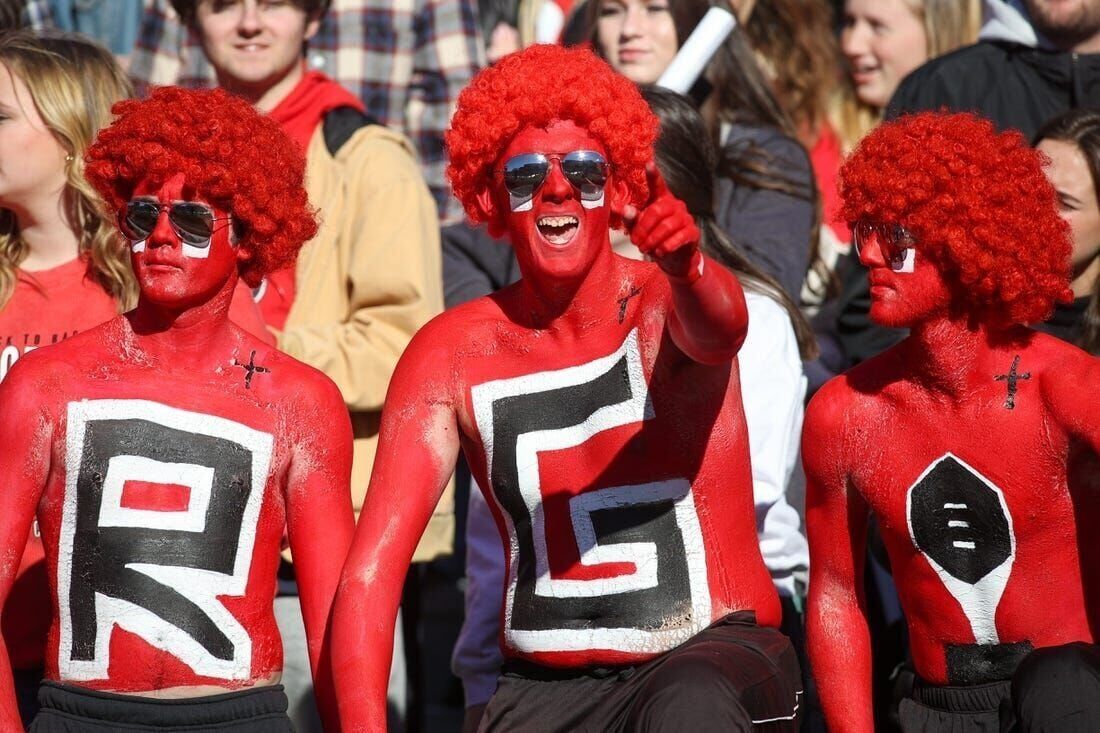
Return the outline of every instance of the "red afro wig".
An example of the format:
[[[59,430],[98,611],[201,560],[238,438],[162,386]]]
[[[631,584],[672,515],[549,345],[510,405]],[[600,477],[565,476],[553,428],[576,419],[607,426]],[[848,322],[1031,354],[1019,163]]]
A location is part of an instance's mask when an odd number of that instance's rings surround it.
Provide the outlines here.
[[[1003,322],[1032,323],[1049,317],[1055,302],[1073,298],[1068,286],[1070,245],[1068,228],[1058,214],[1056,194],[1042,172],[1043,159],[1017,131],[997,132],[991,122],[973,115],[924,112],[880,125],[867,135],[841,169],[840,184],[844,203],[843,214],[850,223],[863,219],[900,224],[915,234],[917,250],[935,263],[966,313]]]
[[[112,110],[118,119],[101,131],[86,153],[86,177],[102,196],[109,211],[119,211],[142,180],[158,185],[182,172],[188,185],[210,203],[229,212],[240,225],[241,276],[250,286],[257,286],[264,275],[292,262],[303,244],[317,233],[317,224],[303,185],[305,162],[301,153],[276,122],[258,112],[248,103],[221,90],[187,90],[175,87],[157,88],[148,99],[119,101]]]
[[[570,120],[603,143],[618,181],[625,185],[631,202],[640,208],[645,203],[647,192],[645,165],[652,157],[659,123],[634,84],[611,69],[609,65],[590,51],[550,45],[536,45],[510,55],[478,74],[460,95],[446,142],[449,156],[448,175],[454,192],[475,224],[485,219],[474,203],[478,192],[489,184],[490,173],[502,151],[519,131],[528,126],[545,127],[555,120]],[[488,221],[491,230],[498,235],[503,228],[503,221]],[[618,226],[617,216],[612,218],[612,226]]]

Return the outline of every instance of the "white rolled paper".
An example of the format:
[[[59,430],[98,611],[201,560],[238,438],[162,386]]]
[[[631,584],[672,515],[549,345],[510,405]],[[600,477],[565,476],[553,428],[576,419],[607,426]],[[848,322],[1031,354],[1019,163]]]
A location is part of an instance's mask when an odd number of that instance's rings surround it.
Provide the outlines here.
[[[685,95],[695,83],[714,54],[737,25],[736,18],[729,11],[716,7],[711,7],[681,47],[669,66],[657,81],[657,85]]]

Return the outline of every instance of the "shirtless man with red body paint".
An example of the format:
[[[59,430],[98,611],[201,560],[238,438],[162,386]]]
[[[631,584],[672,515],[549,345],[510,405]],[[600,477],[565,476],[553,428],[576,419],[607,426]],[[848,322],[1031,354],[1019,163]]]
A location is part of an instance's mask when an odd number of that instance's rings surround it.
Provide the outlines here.
[[[440,315],[417,334],[398,366],[387,399],[378,457],[337,602],[334,619],[334,668],[344,730],[382,731],[390,641],[404,576],[412,551],[462,448],[488,499],[505,546],[509,573],[502,604],[502,639],[507,671],[481,722],[484,730],[746,730],[754,720],[775,720],[774,730],[797,730],[798,667],[787,639],[777,632],[780,608],[756,542],[748,450],[735,358],[748,324],[743,294],[736,278],[698,251],[699,233],[684,204],[671,196],[651,161],[656,122],[635,87],[587,51],[535,46],[486,70],[463,92],[448,140],[452,183],[472,217],[509,236],[524,277],[518,284]],[[612,253],[607,231],[624,219],[651,262],[629,261]]]
[[[897,346],[828,383],[809,404],[803,438],[811,561],[808,641],[827,721],[837,733],[872,731],[870,645],[861,589],[868,513],[876,517],[909,626],[912,656],[919,680],[899,711],[903,730],[997,731],[1013,717],[1020,730],[1096,731],[1099,657],[1093,644],[1100,615],[1100,562],[1094,539],[1100,516],[1100,416],[1094,400],[1100,383],[1100,362],[1073,346],[1020,325],[1044,319],[1056,300],[1068,299],[1068,238],[1038,156],[1017,133],[996,134],[991,125],[972,116],[923,114],[878,127],[861,145],[841,172],[846,216],[854,225],[860,260],[869,270],[873,319],[881,325],[910,328],[910,336]]]
[[[30,353],[18,362],[0,387],[0,548],[6,548],[0,571],[0,602],[7,593],[32,519],[39,516],[55,610],[36,731],[170,730],[200,724],[235,733],[291,730],[279,682],[282,652],[272,608],[280,549],[285,527],[299,570],[301,601],[322,710],[332,730],[338,729],[327,657],[327,619],[353,528],[349,488],[351,441],[346,409],[337,389],[323,374],[282,354],[231,323],[226,316],[239,275],[252,283],[293,255],[317,228],[302,185],[304,163],[276,124],[224,92],[190,92],[166,87],[146,101],[117,104],[118,118],[88,151],[88,173],[131,243],[131,260],[141,290],[137,309],[56,345]],[[0,647],[0,729],[19,728],[8,661]],[[272,164],[262,167],[254,147]]]

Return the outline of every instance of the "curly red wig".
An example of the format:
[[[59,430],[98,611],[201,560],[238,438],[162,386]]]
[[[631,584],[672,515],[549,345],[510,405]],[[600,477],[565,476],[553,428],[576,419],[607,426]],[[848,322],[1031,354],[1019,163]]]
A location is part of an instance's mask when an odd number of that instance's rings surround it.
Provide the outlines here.
[[[502,151],[519,131],[527,126],[544,127],[555,120],[570,120],[601,141],[613,166],[614,175],[627,189],[631,203],[640,207],[645,203],[647,192],[645,165],[652,157],[659,123],[632,82],[613,71],[609,65],[590,51],[550,45],[536,45],[510,55],[478,74],[460,95],[446,142],[450,161],[447,172],[455,195],[462,203],[470,219],[476,223],[485,219],[474,203],[478,192],[488,185],[491,170]],[[487,223],[498,234],[504,227],[502,220]]]
[[[241,276],[250,286],[257,286],[264,275],[293,261],[302,245],[317,233],[317,224],[303,185],[305,165],[303,155],[276,122],[261,114],[245,101],[220,90],[187,90],[175,87],[157,88],[148,99],[119,101],[112,110],[118,119],[101,131],[86,153],[86,177],[103,198],[109,211],[119,211],[142,180],[158,185],[182,172],[188,185],[210,203],[229,212],[240,224]]]
[[[1032,323],[1048,318],[1056,301],[1069,302],[1069,229],[1058,214],[1056,194],[1042,172],[1043,159],[1017,131],[997,132],[991,122],[968,113],[954,114],[925,112],[880,125],[866,136],[841,170],[840,183],[844,203],[843,214],[851,223],[863,219],[903,225],[915,235],[917,250],[935,262],[966,312],[1014,323]]]

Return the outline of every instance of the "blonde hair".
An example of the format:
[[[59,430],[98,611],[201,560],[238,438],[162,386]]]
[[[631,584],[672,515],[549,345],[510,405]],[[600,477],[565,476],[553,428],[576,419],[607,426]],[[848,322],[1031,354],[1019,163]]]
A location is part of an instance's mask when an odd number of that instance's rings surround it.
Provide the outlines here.
[[[981,24],[981,0],[903,0],[904,4],[922,24],[925,31],[927,44],[927,56],[930,60],[976,42]],[[846,75],[845,83],[834,97],[829,117],[842,142],[845,153],[849,152],[861,138],[881,121],[883,110],[863,103],[856,96],[849,80]]]
[[[74,35],[37,36],[25,30],[0,35],[0,62],[6,71],[24,83],[42,120],[58,142],[68,153],[65,168],[67,183],[62,199],[70,222],[76,228],[81,251],[90,261],[90,272],[103,289],[118,301],[120,310],[127,310],[137,301],[137,285],[130,266],[127,248],[116,228],[113,218],[103,210],[100,198],[84,177],[84,153],[100,129],[111,121],[111,108],[116,101],[132,96],[132,87],[108,50],[88,40]],[[0,308],[7,304],[15,288],[18,267],[28,254],[27,245],[20,235],[16,218],[10,210],[0,208]]]

